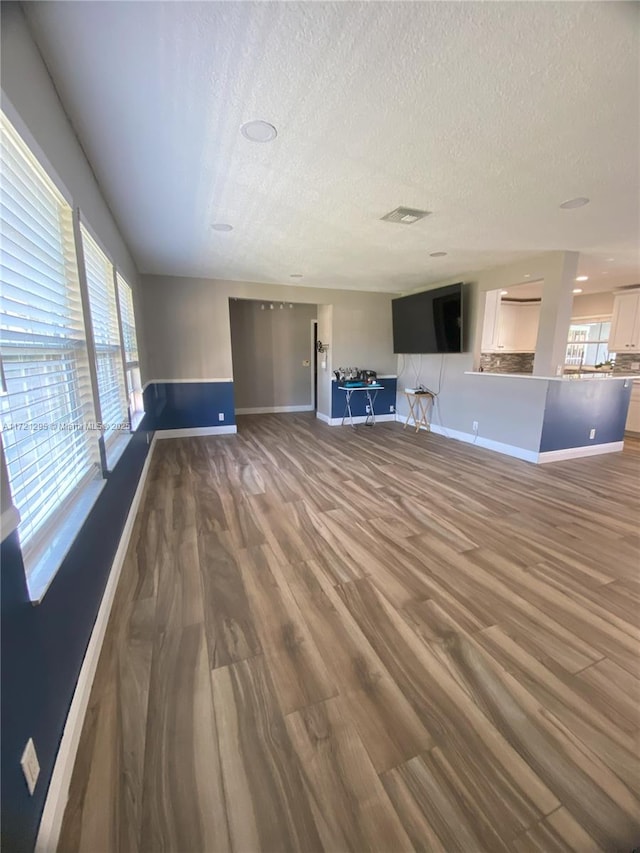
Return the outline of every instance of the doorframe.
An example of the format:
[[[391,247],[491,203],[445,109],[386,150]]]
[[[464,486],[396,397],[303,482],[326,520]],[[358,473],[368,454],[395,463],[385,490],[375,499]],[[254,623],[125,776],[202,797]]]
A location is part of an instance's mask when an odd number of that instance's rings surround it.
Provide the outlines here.
[[[318,354],[317,350],[318,330],[318,318],[311,319],[311,350],[312,350],[310,362],[311,367],[310,374],[311,397],[310,400],[313,411],[317,412],[318,402]]]

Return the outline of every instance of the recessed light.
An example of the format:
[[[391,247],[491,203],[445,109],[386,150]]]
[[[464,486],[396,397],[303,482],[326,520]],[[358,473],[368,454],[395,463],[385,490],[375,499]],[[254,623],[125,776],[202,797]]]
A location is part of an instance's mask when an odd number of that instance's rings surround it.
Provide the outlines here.
[[[508,295],[508,291],[506,290],[502,290],[500,293],[500,295]]]
[[[589,277],[585,275],[581,275],[581,276],[576,277],[575,281],[579,282],[586,281],[590,278]]]
[[[603,270],[603,275],[607,275],[608,273],[609,272],[605,270],[604,272]]]
[[[565,201],[558,206],[562,209],[573,209],[581,207],[587,205],[590,201],[590,199],[586,197],[577,197]]]
[[[277,129],[271,124],[262,120],[253,120],[242,125],[240,129],[242,135],[249,141],[260,143],[266,143],[274,140],[277,136]]]
[[[531,277],[530,274],[526,274],[525,273],[524,278],[528,278],[527,279]]]
[[[291,274],[290,277],[293,278],[301,278],[304,276],[301,274]]]
[[[572,291],[573,294],[579,294],[583,292],[582,288],[574,288]]]
[[[608,262],[612,262],[616,259],[614,257],[610,257],[605,260]]]
[[[447,252],[441,251],[436,252],[430,253],[430,257],[442,257],[447,255]]]
[[[233,230],[233,226],[229,224],[223,223],[215,223],[211,225],[212,230],[220,232],[229,232]]]

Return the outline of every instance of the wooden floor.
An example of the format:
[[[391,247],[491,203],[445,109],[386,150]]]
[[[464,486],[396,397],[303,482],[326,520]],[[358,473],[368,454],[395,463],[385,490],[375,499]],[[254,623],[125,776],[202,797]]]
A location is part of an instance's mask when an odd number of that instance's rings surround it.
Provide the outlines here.
[[[404,432],[399,424],[379,424],[373,429],[329,428],[306,415],[241,417],[237,436],[158,441],[115,601],[83,731],[59,847],[64,853],[106,851],[280,853],[284,851],[415,851],[514,853],[569,851],[630,851],[640,843],[639,514],[640,442],[629,442],[623,453],[537,466],[431,434]]]

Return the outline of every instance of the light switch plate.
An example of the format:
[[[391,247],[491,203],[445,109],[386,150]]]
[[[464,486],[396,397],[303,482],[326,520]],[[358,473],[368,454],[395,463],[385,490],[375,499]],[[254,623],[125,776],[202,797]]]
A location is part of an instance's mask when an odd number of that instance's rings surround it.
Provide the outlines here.
[[[40,767],[33,740],[29,738],[20,761],[30,794],[33,795],[40,771]]]

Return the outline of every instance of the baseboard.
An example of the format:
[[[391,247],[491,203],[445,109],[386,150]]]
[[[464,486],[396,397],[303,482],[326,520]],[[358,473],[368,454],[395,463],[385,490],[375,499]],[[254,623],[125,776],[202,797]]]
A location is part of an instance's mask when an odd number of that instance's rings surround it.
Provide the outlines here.
[[[397,419],[395,414],[386,414],[380,415],[376,414],[375,419],[376,423],[381,422],[393,422]],[[327,419],[326,422],[332,426],[339,426],[343,425],[343,417]],[[368,417],[369,416],[354,416],[352,420],[354,425],[360,424],[364,424]],[[347,417],[344,421],[344,426],[350,426],[351,422]]]
[[[156,439],[166,439],[218,435],[237,434],[237,425],[226,425],[224,426],[189,428],[168,429],[162,430],[156,430],[155,435]]]
[[[286,406],[265,407],[235,408],[236,415],[284,413],[309,412],[314,410],[313,405],[307,404],[308,405]]]
[[[529,450],[478,436],[472,433],[467,433],[449,428],[445,428],[432,422],[430,425],[431,432],[456,440],[475,445],[476,446],[526,461],[535,463],[538,462],[539,451]],[[406,415],[397,415],[397,420],[404,424],[406,420]],[[414,426],[413,421],[409,420],[409,426]],[[419,429],[423,430],[424,426]]]
[[[537,461],[541,464],[551,462],[609,453],[618,452],[623,451],[624,441],[619,441],[595,445],[591,445],[543,452],[539,453]]]
[[[125,523],[85,654],[62,736],[48,790],[36,840],[35,853],[50,853],[57,849],[60,831],[68,798],[71,779],[86,712],[112,606],[138,508],[141,500],[155,445],[155,436],[147,455]]]
[[[316,411],[316,418],[327,424],[330,424],[331,420],[329,416],[325,414],[318,411]]]

